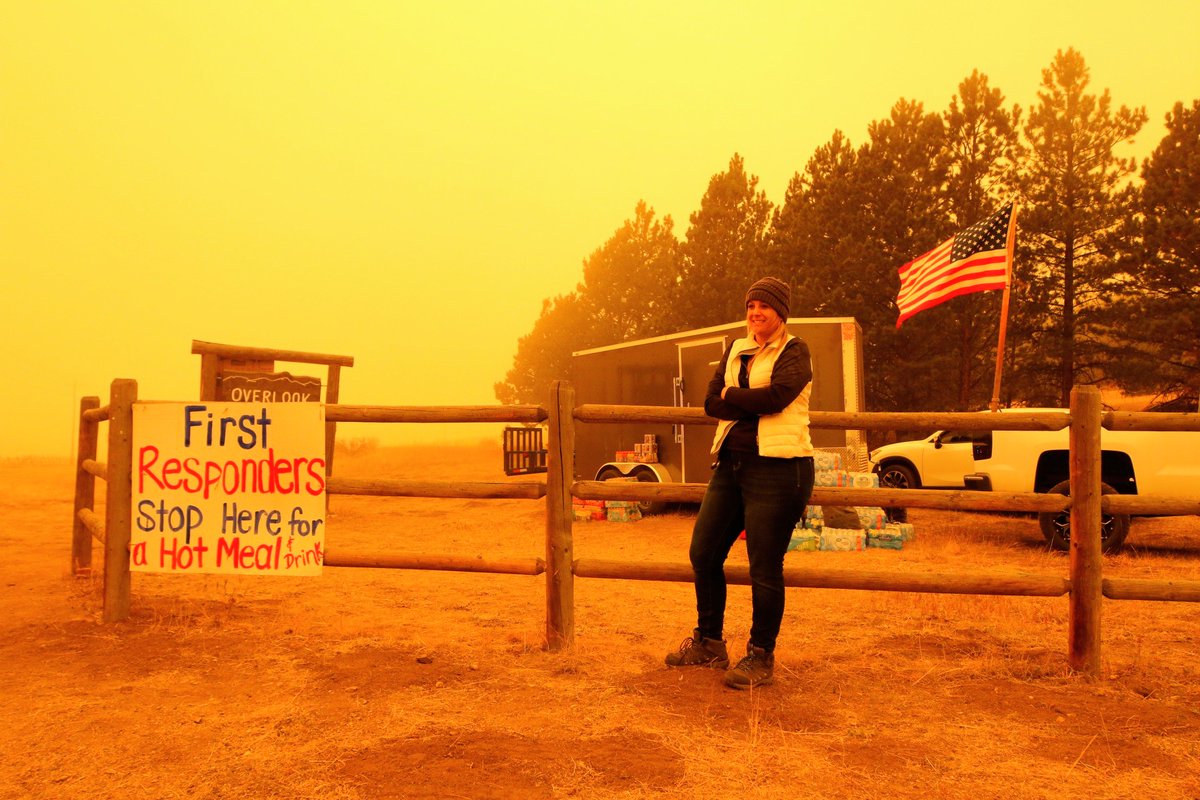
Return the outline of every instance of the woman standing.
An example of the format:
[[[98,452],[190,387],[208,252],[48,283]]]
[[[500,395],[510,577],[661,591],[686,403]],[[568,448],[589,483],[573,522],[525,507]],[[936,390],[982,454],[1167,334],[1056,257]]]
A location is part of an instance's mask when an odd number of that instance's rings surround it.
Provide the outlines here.
[[[754,283],[746,294],[747,336],[731,343],[707,388],[705,412],[719,421],[711,450],[717,459],[693,531],[689,555],[694,571],[698,621],[691,637],[665,659],[669,666],[729,667],[729,659],[722,631],[727,592],[723,562],[744,529],[752,589],[752,624],[745,657],[725,673],[725,683],[737,689],[769,684],[773,678],[774,652],[784,609],[783,561],[794,528],[809,501],[814,481],[813,451],[809,429],[808,403],[811,391],[812,367],[807,343],[786,331],[791,291],[785,282],[769,276]]]

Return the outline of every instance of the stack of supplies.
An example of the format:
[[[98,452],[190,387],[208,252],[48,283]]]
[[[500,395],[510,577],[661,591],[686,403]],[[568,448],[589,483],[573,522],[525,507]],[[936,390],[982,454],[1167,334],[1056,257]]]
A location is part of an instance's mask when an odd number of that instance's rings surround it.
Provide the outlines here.
[[[658,446],[656,434],[645,434],[642,442],[635,443],[632,449],[614,451],[614,461],[620,462],[653,463],[658,463]]]
[[[894,531],[900,535],[902,541],[912,541],[915,537],[915,529],[913,525],[909,523],[888,523],[884,529]]]
[[[888,523],[886,514],[882,508],[874,507],[855,507],[861,527],[868,530],[881,530]]]
[[[822,487],[850,487],[850,482],[849,473],[841,470],[823,470],[819,469],[815,471],[814,482],[815,486]]]
[[[823,511],[821,506],[810,505],[806,508],[804,518],[798,523],[798,527],[802,527],[811,530],[819,531],[824,526]]]
[[[898,550],[902,548],[904,541],[900,532],[889,527],[867,531],[867,547],[890,549]]]
[[[879,488],[878,474],[871,472],[847,472],[849,484],[852,488]]]
[[[640,520],[642,516],[639,504],[635,501],[629,501],[609,500],[604,502],[606,517],[609,522],[630,522]]]
[[[814,467],[816,471],[840,471],[842,468],[842,462],[840,454],[822,450],[815,450],[814,455]]]
[[[820,549],[820,534],[814,530],[798,526],[794,531],[788,547],[789,552],[794,550],[807,551],[816,551]]]
[[[595,520],[602,521],[606,519],[605,501],[599,500],[584,500],[577,498],[573,498],[572,503],[573,517],[575,521],[590,521]]]
[[[814,455],[815,485],[822,487],[878,488],[878,476],[874,473],[849,471],[844,468],[842,457],[839,453],[820,450],[815,450]]]
[[[860,551],[864,549],[866,536],[862,529],[835,528],[825,527],[820,534],[820,544],[819,549],[823,551]]]
[[[867,547],[900,550],[905,542],[915,539],[915,531],[912,525],[907,523],[889,523],[883,509],[875,507],[847,507],[810,505],[806,508],[804,517],[797,523],[787,550],[860,551]]]

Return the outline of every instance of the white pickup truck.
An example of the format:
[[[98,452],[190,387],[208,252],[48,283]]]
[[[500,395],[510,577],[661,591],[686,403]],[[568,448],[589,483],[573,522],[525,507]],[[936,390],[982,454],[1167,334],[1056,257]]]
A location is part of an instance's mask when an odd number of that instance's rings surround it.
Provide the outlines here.
[[[960,489],[1013,492],[1069,492],[1069,430],[1054,431],[938,431],[923,440],[900,442],[870,452],[871,469],[879,475],[880,486],[897,488]],[[1168,497],[1193,497],[1200,491],[1200,432],[1101,431],[1101,474],[1103,492]],[[1039,514],[1042,533],[1053,547],[1069,549],[1069,514]],[[1104,516],[1102,528],[1102,545],[1105,553],[1120,549],[1129,531],[1129,516]],[[1012,411],[1065,411],[1061,409],[1025,409]]]

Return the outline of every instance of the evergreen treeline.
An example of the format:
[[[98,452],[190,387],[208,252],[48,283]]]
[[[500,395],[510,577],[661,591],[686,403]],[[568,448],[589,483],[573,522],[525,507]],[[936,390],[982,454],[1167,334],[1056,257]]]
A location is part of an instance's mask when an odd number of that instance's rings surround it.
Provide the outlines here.
[[[791,180],[780,207],[772,204],[736,153],[725,171],[713,176],[681,240],[669,215],[660,219],[646,203],[583,263],[583,279],[574,292],[547,300],[530,333],[519,340],[513,367],[494,390],[501,403],[541,403],[552,380],[567,377],[571,351],[734,321],[744,317],[743,292],[762,275],[775,275],[792,284],[792,316],[853,316],[864,329],[868,408],[875,410],[973,410],[985,408],[992,394],[1001,297],[994,291],[962,296],[918,314],[896,330],[899,267],[1014,198],[1018,207],[1018,230],[1001,396],[1002,405],[1067,405],[1073,384],[1102,384],[1156,396],[1160,408],[1195,411],[1200,393],[1200,100],[1176,104],[1166,119],[1166,136],[1142,166],[1114,156],[1114,146],[1135,136],[1146,123],[1145,109],[1115,108],[1108,91],[1089,93],[1089,70],[1079,52],[1059,51],[1043,75],[1036,107],[1005,106],[1005,96],[977,71],[961,82],[946,111],[933,113],[906,99],[868,127],[867,141],[856,147],[838,130]]]

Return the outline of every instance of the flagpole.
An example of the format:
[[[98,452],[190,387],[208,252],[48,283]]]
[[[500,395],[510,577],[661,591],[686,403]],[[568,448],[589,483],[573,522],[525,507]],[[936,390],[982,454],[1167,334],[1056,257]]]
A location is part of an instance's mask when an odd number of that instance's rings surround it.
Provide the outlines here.
[[[1016,226],[1017,208],[1014,202],[1008,230],[1006,246],[1007,270],[1003,292],[999,324],[996,367],[995,369],[993,395],[989,407],[990,411],[998,412],[1000,403],[1000,390],[1006,334],[1013,266],[1014,262],[1014,247]]]

